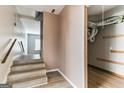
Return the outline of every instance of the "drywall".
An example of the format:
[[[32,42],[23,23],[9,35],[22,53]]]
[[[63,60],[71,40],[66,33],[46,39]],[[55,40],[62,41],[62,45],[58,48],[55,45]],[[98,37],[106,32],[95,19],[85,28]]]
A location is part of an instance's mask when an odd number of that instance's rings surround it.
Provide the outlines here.
[[[43,59],[46,64],[47,69],[53,69],[58,68],[58,63],[59,65],[58,58],[58,39],[59,23],[59,19],[58,15],[52,14],[45,12],[43,14]]]
[[[8,42],[10,39],[15,37],[18,38],[19,42],[20,40],[24,41],[24,39],[21,39],[25,37],[24,34],[22,26],[18,18],[15,17],[16,11],[14,7],[15,6],[3,5],[1,6],[0,7],[0,21],[1,19],[0,24],[0,53],[2,52],[8,43]],[[7,77],[8,74],[10,70],[10,66],[12,65],[12,61],[15,56],[21,53],[20,47],[19,46],[17,41],[16,43],[10,54],[10,55],[7,60],[5,64],[1,64],[0,62],[0,84],[2,83],[6,83]],[[16,27],[14,26],[15,20],[17,24],[16,23]],[[26,43],[24,42],[23,42],[24,44]]]
[[[84,16],[84,6],[75,6],[71,5],[73,6],[65,6],[61,13],[60,14],[60,28],[59,35],[60,39],[59,43],[60,49],[59,47],[60,59],[60,67],[59,67],[61,71],[75,86],[80,87],[84,87],[84,71],[85,71],[83,67],[84,65],[84,54],[83,56],[84,48]]]
[[[115,50],[119,50],[124,51],[124,39],[123,37],[119,38],[109,38],[103,39],[103,36],[120,35],[124,35],[124,30],[123,32],[124,27],[124,23],[119,23],[121,24],[115,24],[107,26],[105,26],[103,30],[99,32],[99,33],[96,37],[96,41],[93,43],[89,43],[89,64],[91,64],[95,66],[97,66],[104,69],[114,72],[119,74],[124,75],[124,65],[117,64],[106,62],[95,60],[98,58],[102,58],[118,62],[120,62],[124,63],[124,53],[111,53],[111,49]],[[110,16],[117,15],[124,15],[124,6],[117,6],[119,7],[113,8],[113,9],[106,12],[105,13],[105,18]]]

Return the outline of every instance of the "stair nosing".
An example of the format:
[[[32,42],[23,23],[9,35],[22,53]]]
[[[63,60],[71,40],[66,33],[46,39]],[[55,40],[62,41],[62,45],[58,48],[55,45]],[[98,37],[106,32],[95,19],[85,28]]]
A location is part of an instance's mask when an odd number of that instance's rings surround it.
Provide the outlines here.
[[[31,62],[29,61],[33,62],[31,61],[36,61],[39,62],[37,61],[41,62],[44,60],[39,59],[22,59],[18,60],[16,59],[12,62],[23,62],[21,61],[26,62],[24,61]]]
[[[44,61],[34,61],[36,60],[32,61],[25,61],[21,60],[23,61],[14,61],[14,63],[41,63],[39,62],[44,63]]]

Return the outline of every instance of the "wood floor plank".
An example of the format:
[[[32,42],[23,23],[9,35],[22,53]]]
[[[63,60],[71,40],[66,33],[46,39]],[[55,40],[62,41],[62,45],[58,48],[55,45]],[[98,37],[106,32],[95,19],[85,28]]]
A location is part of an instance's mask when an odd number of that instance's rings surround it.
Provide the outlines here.
[[[36,88],[72,88],[72,87],[65,79],[58,71],[53,71],[55,72],[49,72],[47,73],[48,79],[48,84],[42,85],[35,87]]]
[[[120,77],[114,75],[108,72],[94,67],[88,66],[88,87],[91,88],[124,88],[124,79]]]

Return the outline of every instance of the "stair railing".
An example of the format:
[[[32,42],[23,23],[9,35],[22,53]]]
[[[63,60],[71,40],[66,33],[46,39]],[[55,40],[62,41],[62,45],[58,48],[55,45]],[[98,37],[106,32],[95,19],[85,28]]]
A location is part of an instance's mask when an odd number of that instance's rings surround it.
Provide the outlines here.
[[[12,39],[2,52],[0,57],[0,61],[2,64],[5,63],[12,50],[14,46],[16,41],[18,40],[16,39]]]
[[[18,43],[20,47],[20,48],[24,54],[25,51],[24,46],[22,41],[18,41]]]

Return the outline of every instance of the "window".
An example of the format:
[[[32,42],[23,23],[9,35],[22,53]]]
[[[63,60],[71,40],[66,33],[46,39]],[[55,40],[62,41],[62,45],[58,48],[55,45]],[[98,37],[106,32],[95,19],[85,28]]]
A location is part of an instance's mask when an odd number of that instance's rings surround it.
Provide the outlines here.
[[[35,50],[40,50],[40,39],[35,39]]]

